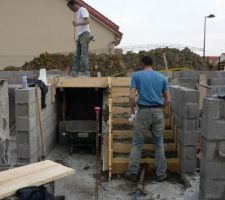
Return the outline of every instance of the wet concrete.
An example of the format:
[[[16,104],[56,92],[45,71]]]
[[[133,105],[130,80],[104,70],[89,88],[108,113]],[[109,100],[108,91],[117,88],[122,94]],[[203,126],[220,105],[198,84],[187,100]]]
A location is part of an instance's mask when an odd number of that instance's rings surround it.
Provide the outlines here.
[[[65,195],[67,200],[95,200],[95,180],[94,176],[95,172],[95,156],[84,152],[76,153],[69,155],[68,147],[62,146],[57,146],[50,155],[49,159],[59,162],[76,170],[76,173],[72,176],[67,177],[60,180],[56,181],[56,195]],[[180,183],[178,183],[176,178],[171,178],[167,181],[160,183],[152,180],[152,177],[147,177],[145,184],[146,196],[144,196],[140,199],[147,200],[184,200],[183,194],[185,190],[184,185]],[[127,200],[131,199],[131,194],[134,189],[134,184],[120,177],[116,176],[108,183],[107,177],[102,175],[101,178],[102,182],[100,188],[100,192],[99,199],[104,200]]]

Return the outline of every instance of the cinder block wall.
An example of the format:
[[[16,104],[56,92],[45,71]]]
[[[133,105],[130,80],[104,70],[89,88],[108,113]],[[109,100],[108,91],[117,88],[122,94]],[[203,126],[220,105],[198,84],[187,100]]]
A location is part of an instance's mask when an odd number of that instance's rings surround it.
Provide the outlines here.
[[[195,172],[197,165],[196,146],[200,138],[199,121],[199,111],[198,107],[199,95],[199,91],[189,88],[183,87],[176,85],[170,86],[170,90],[172,98],[172,106],[173,114],[175,118],[175,121],[177,125],[178,134],[178,138],[180,145],[180,158],[181,173],[186,173]]]
[[[220,100],[216,98],[209,98],[204,99],[203,105],[202,128],[201,126],[202,139],[202,143],[203,143],[201,159],[200,176],[200,200],[225,199],[225,100]]]
[[[9,143],[9,108],[8,89],[8,84],[6,80],[0,80],[0,164],[5,164],[9,163],[10,158]]]
[[[17,158],[19,163],[29,163],[38,161],[41,157],[42,153],[42,146],[40,133],[40,129],[38,117],[37,106],[35,95],[35,88],[30,88],[28,89],[16,89],[15,97],[16,107],[16,131],[17,153]],[[44,143],[46,155],[48,155],[56,143],[57,125],[58,127],[56,102],[52,103],[51,98],[51,86],[48,87],[48,92],[46,96],[46,108],[41,110],[43,128],[44,132]],[[38,88],[38,102],[41,109],[41,98],[40,91]]]

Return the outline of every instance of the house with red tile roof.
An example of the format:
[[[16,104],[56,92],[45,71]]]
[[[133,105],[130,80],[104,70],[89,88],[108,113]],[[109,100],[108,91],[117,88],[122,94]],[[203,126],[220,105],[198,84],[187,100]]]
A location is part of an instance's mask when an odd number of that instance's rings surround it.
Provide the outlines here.
[[[73,52],[75,47],[74,34],[74,30],[72,23],[75,14],[68,9],[66,0],[37,0],[39,1],[22,0],[16,1],[10,0],[8,1],[0,1],[0,25],[1,33],[0,42],[1,46],[0,51],[0,67],[5,66],[21,66],[35,57],[44,52],[54,53]],[[120,31],[119,26],[84,1],[80,1],[80,5],[84,7],[89,11],[91,20],[91,34],[94,35],[95,41],[90,43],[90,51],[98,53],[114,53],[114,47],[120,43],[123,34]]]

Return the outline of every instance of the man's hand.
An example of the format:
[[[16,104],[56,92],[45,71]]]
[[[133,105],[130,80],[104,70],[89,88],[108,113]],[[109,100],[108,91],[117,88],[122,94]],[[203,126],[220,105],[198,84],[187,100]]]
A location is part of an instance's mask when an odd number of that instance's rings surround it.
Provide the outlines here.
[[[74,20],[72,23],[74,27],[80,25]]]

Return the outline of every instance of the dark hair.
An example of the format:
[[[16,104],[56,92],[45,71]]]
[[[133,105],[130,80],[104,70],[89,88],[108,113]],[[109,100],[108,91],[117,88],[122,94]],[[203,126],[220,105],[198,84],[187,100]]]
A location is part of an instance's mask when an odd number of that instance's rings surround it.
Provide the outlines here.
[[[76,3],[76,0],[68,0],[67,5],[68,6],[70,6]]]
[[[149,56],[145,56],[141,58],[141,63],[145,66],[152,66],[153,64],[153,59]]]

